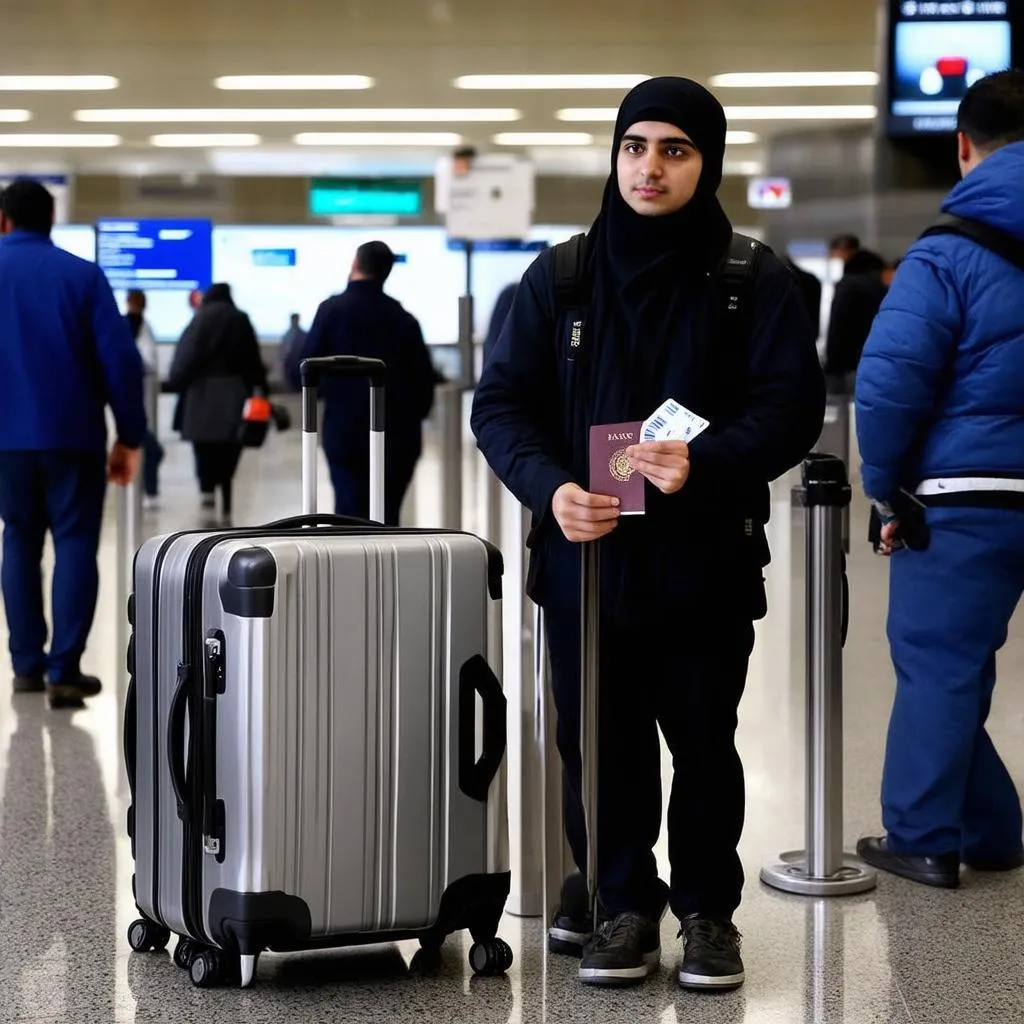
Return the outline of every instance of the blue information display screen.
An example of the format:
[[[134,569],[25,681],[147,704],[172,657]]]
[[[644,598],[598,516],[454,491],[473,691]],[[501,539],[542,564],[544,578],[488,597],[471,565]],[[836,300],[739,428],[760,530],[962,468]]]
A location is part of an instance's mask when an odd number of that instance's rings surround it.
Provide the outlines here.
[[[97,262],[115,289],[130,289],[180,291],[208,288],[212,281],[212,226],[210,220],[176,220],[104,219],[97,223]]]

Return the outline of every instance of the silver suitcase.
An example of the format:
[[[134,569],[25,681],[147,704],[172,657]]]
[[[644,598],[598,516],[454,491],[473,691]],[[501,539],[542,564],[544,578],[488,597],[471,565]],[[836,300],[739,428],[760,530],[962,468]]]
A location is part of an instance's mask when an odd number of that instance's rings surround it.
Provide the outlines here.
[[[371,378],[371,520],[383,520],[383,362],[342,357],[303,364],[303,480],[305,516],[260,528],[185,532],[148,540],[136,555],[128,659],[131,679],[125,715],[125,756],[132,797],[128,825],[135,862],[134,895],[141,916],[128,930],[134,951],[162,950],[177,935],[174,959],[199,987],[252,980],[258,954],[418,938],[426,949],[438,949],[447,935],[466,928],[472,932],[471,966],[479,974],[502,974],[511,964],[511,950],[496,934],[510,887],[505,788],[506,704],[499,679],[501,556],[481,539],[463,533],[400,529],[316,515],[316,382],[323,373],[361,374]]]

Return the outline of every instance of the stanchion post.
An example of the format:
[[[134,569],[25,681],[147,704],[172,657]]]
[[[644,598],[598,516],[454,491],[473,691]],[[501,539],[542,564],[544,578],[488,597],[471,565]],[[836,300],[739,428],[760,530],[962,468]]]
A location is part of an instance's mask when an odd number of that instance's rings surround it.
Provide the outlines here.
[[[846,608],[845,568],[841,533],[842,511],[850,504],[851,490],[844,463],[834,455],[816,454],[804,461],[802,486],[794,492],[794,500],[807,511],[806,598],[807,602],[806,675],[807,697],[806,743],[806,843],[804,851],[783,854],[779,862],[762,868],[761,879],[766,885],[791,893],[814,896],[847,895],[868,891],[876,886],[876,874],[843,849],[843,773],[842,664]]]
[[[437,394],[437,422],[441,472],[441,526],[446,529],[460,530],[462,523],[462,423],[463,389],[459,383],[446,383],[439,388]]]

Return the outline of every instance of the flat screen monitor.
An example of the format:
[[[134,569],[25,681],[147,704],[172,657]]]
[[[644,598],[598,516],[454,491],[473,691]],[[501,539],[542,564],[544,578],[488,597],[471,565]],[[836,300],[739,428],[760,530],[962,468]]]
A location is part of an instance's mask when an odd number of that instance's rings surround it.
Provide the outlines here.
[[[890,138],[906,138],[949,135],[955,132],[958,107],[968,88],[982,77],[1010,67],[1020,56],[1021,12],[1024,0],[891,0],[888,46],[888,96],[887,127]]]

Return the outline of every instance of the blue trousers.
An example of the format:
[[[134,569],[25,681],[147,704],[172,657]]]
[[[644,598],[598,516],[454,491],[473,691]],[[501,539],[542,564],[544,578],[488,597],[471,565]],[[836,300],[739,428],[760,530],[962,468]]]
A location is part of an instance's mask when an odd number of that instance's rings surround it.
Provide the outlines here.
[[[899,551],[892,557],[888,632],[897,679],[895,701],[889,729],[882,789],[883,820],[892,850],[909,854],[960,853],[966,863],[1018,853],[1022,844],[1022,813],[1016,788],[985,727],[996,679],[996,654],[1006,640],[1008,625],[1024,588],[1024,512],[998,509],[937,508],[928,511],[932,542],[926,552]]]
[[[329,467],[335,498],[335,515],[352,516],[365,519],[369,518],[369,462],[352,462],[329,458]],[[419,455],[418,451],[389,454],[385,483],[385,525],[398,527],[402,504],[412,480]]]
[[[97,556],[106,484],[106,461],[103,453],[60,451],[4,451],[0,453],[0,517],[4,524],[2,573],[0,579],[9,631],[9,642],[14,671],[21,676],[46,672],[53,681],[76,677],[94,617],[98,590]],[[47,530],[53,534],[55,565],[52,587],[53,636],[48,655],[45,650],[49,632],[44,614],[41,562]]]

